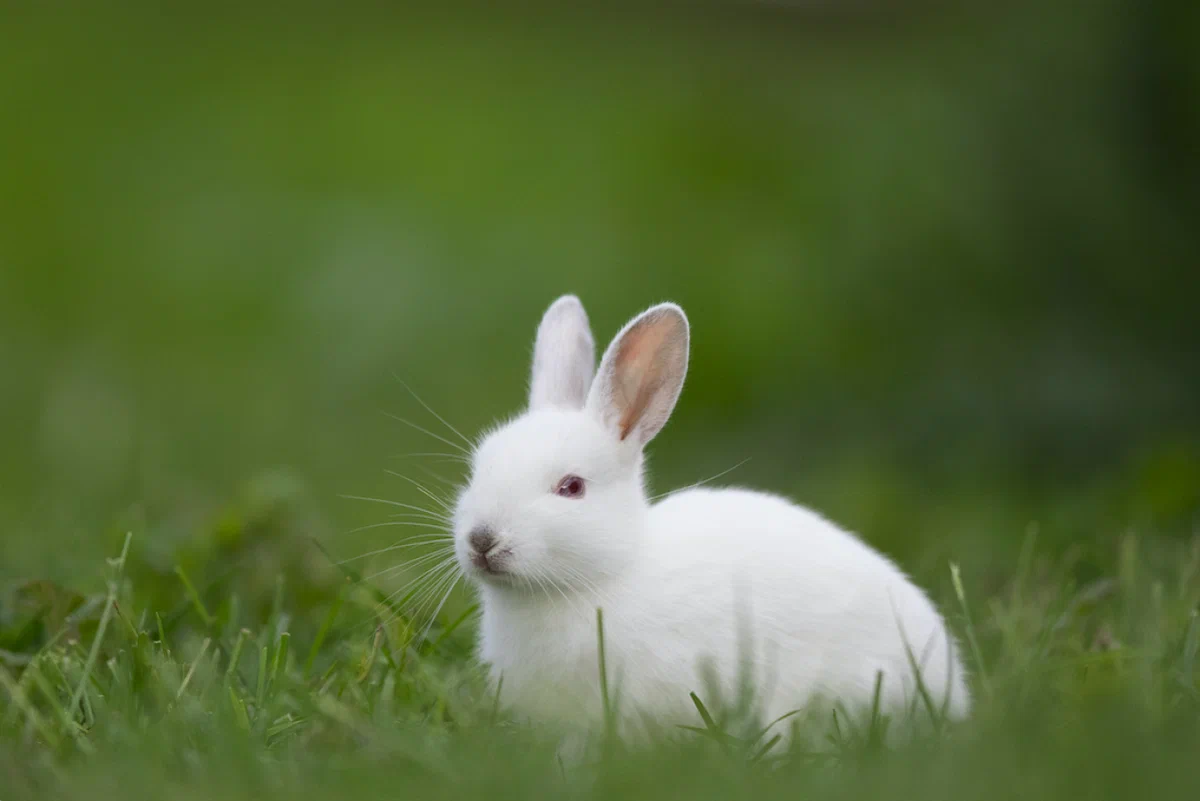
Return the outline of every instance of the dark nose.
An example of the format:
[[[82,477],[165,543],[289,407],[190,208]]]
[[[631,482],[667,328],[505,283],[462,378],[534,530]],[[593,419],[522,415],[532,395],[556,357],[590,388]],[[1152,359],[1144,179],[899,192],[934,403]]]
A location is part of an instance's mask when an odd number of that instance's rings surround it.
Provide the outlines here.
[[[472,530],[468,536],[468,543],[474,551],[482,555],[487,554],[496,544],[496,538],[494,533],[487,527],[481,526]]]

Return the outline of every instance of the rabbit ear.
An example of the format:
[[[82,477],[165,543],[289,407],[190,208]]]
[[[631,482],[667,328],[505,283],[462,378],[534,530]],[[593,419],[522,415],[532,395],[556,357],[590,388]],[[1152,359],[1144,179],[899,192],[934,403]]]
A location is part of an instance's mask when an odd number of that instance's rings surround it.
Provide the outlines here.
[[[689,325],[683,310],[675,304],[665,303],[654,307],[635,318],[620,332],[606,351],[587,401],[587,408],[623,441],[632,438],[640,447],[650,441],[666,423],[681,391],[687,371],[689,348]]]
[[[561,407],[575,409],[583,408],[593,376],[595,347],[586,313],[579,299],[573,295],[565,295],[554,302],[545,313],[538,330],[534,350],[530,390],[530,408]]]

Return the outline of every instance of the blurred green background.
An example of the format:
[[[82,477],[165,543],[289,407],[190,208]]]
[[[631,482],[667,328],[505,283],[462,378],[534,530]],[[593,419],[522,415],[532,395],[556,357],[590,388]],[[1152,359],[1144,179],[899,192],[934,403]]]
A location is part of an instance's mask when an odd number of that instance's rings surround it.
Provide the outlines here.
[[[43,577],[91,588],[127,529],[159,570],[206,548],[240,547],[251,575],[274,583],[273,558],[323,569],[310,537],[344,558],[393,540],[391,529],[351,530],[387,520],[388,508],[339,499],[341,493],[419,502],[419,493],[384,470],[457,478],[452,465],[401,454],[446,448],[385,416],[396,413],[448,436],[395,379],[398,375],[456,427],[471,433],[522,405],[532,334],[542,309],[563,291],[580,294],[604,343],[629,316],[663,298],[682,303],[694,323],[693,369],[673,422],[653,445],[653,488],[669,490],[750,460],[723,479],[788,493],[854,528],[944,594],[947,559],[961,561],[984,591],[1005,581],[1031,525],[1052,553],[1074,548],[1079,571],[1111,560],[1116,539],[1132,528],[1189,536],[1200,508],[1200,343],[1196,200],[1200,192],[1200,57],[1192,43],[1197,4],[1106,0],[1081,5],[881,3],[827,7],[751,4],[580,11],[531,6],[503,13],[478,6],[418,14],[369,6],[228,12],[224,7],[5,12],[0,48],[0,580]],[[263,530],[287,545],[254,550]]]

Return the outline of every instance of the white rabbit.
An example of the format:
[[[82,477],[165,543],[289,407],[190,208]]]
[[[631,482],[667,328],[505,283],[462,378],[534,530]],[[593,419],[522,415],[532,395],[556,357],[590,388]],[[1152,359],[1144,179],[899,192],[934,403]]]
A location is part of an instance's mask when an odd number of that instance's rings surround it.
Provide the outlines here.
[[[605,720],[599,662],[596,607],[602,607],[608,686],[622,731],[702,724],[689,693],[710,694],[712,677],[726,698],[747,678],[755,688],[762,720],[772,720],[802,707],[826,709],[831,702],[862,711],[872,705],[880,672],[879,705],[895,720],[930,701],[954,719],[967,715],[970,699],[956,644],[930,600],[890,560],[820,516],[774,495],[739,489],[686,489],[652,504],[643,485],[643,447],[664,427],[681,391],[688,365],[689,327],[683,311],[674,304],[657,305],[630,321],[609,346],[593,382],[594,346],[585,311],[577,298],[565,295],[548,308],[537,333],[528,411],[486,435],[473,454],[470,482],[458,499],[454,515],[455,554],[482,597],[479,654],[501,689],[501,701],[527,720],[592,731]],[[919,692],[913,664],[918,662],[925,692]]]

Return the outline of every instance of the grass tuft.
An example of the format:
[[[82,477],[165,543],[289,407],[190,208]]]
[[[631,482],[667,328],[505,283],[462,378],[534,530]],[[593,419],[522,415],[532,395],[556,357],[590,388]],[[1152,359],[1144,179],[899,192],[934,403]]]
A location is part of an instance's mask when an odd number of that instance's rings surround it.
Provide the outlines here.
[[[208,594],[203,605],[184,572],[168,605],[191,604],[196,616],[163,616],[125,571],[131,538],[127,536],[120,557],[109,561],[104,593],[77,601],[39,645],[0,662],[0,754],[20,771],[3,800],[54,797],[124,798],[187,786],[189,797],[311,799],[399,794],[433,798],[489,798],[501,787],[516,797],[540,797],[565,783],[593,798],[726,797],[913,797],[1052,798],[1066,785],[1104,797],[1168,797],[1200,780],[1192,754],[1200,747],[1200,576],[1193,547],[1161,539],[1123,540],[1103,573],[1076,583],[1071,570],[1023,552],[1018,577],[975,609],[968,605],[965,575],[952,565],[951,591],[974,663],[977,704],[971,720],[950,727],[920,677],[919,658],[909,649],[917,687],[909,722],[882,713],[882,676],[877,676],[870,716],[860,719],[835,706],[824,719],[800,709],[736,732],[726,729],[724,704],[690,694],[698,725],[681,720],[670,735],[634,749],[620,742],[603,610],[596,610],[597,661],[607,740],[601,763],[560,765],[555,741],[509,717],[501,702],[503,679],[490,689],[469,656],[476,608],[462,606],[427,643],[413,639],[406,621],[396,621],[368,587],[347,579],[307,608],[296,606],[299,577],[264,580],[265,600],[242,603]],[[924,721],[922,735],[897,743],[887,736],[894,727]],[[254,672],[242,672],[247,649],[256,653]]]

